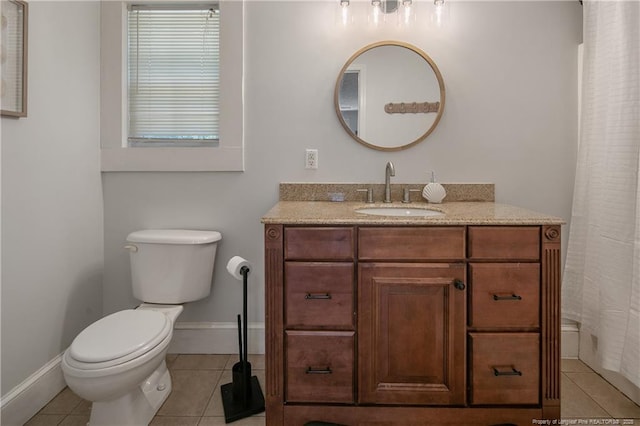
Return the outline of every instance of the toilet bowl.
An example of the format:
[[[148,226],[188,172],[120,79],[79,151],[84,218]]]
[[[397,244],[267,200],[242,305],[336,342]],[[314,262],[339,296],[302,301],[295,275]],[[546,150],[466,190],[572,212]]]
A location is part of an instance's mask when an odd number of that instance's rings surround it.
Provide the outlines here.
[[[172,338],[174,322],[183,310],[182,304],[209,296],[217,242],[221,239],[220,233],[212,231],[170,230],[144,230],[131,233],[127,238],[132,270],[132,289],[135,297],[145,302],[135,309],[126,309],[107,316],[90,325],[77,336],[62,357],[61,367],[68,386],[79,396],[93,402],[89,426],[147,426],[171,392],[172,384],[165,360],[167,350]]]
[[[77,394],[93,403],[90,421],[90,426],[111,425],[147,425],[171,392],[171,379],[165,363],[165,355],[172,337],[173,323],[184,308],[180,306],[142,304],[138,309],[120,311],[103,318],[90,326],[78,335],[70,347],[65,351],[62,361],[62,369],[68,386]]]

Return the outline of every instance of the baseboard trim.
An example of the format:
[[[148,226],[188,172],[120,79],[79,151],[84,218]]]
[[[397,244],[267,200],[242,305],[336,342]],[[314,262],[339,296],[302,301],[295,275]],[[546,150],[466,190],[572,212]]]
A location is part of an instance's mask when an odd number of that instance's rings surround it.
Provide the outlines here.
[[[237,323],[227,322],[177,322],[174,327],[174,336],[167,352],[177,354],[233,354],[238,353],[238,334]],[[264,323],[248,323],[248,353],[253,354],[264,354],[265,350],[265,330]]]
[[[60,392],[66,386],[61,367],[62,354],[60,354],[46,364],[20,384],[3,396],[0,403],[1,408],[0,411],[1,425],[5,426],[21,426],[25,423]]]
[[[572,358],[577,359],[579,355],[579,329],[577,323],[563,323],[561,326],[561,358]]]

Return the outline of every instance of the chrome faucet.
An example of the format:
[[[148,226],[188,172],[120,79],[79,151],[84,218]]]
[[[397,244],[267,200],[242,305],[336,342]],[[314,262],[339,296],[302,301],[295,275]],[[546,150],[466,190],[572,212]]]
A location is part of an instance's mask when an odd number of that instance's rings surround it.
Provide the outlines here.
[[[386,165],[385,174],[385,194],[384,203],[390,203],[392,202],[391,197],[390,178],[395,175],[395,170],[394,166],[392,162],[388,162]]]

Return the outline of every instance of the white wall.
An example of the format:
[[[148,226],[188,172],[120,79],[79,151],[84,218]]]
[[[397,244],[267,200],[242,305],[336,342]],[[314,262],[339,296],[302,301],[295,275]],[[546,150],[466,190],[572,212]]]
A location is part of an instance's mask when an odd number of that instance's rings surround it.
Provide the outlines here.
[[[2,381],[1,392],[3,396],[61,353],[84,327],[102,315],[103,213],[99,155],[99,37],[100,19],[98,2],[31,1],[29,5],[29,34],[28,117],[19,119],[2,118],[2,189],[2,248],[1,337]]]
[[[335,25],[335,2],[285,2],[257,1],[246,3],[245,75],[245,172],[195,173],[104,173],[105,238],[104,310],[106,314],[136,304],[131,294],[127,252],[121,248],[128,232],[148,227],[181,227],[222,231],[211,298],[188,305],[179,320],[199,322],[233,322],[241,304],[241,285],[226,273],[225,264],[236,253],[255,264],[250,279],[250,321],[261,322],[264,316],[263,228],[259,218],[277,201],[279,181],[346,182],[383,182],[385,162],[394,161],[396,170],[395,182],[426,182],[432,169],[443,182],[494,182],[498,200],[570,219],[575,164],[577,120],[577,47],[581,40],[582,11],[579,2],[447,2],[450,13],[440,29],[427,20],[413,29],[383,28],[374,31],[360,24],[343,30]],[[387,153],[367,149],[347,136],[334,113],[333,92],[339,70],[354,52],[370,43],[387,39],[409,42],[424,50],[435,62],[444,76],[448,99],[441,122],[427,140],[407,151]],[[319,170],[304,170],[304,148],[319,149]],[[433,2],[424,1],[419,6],[426,7]]]

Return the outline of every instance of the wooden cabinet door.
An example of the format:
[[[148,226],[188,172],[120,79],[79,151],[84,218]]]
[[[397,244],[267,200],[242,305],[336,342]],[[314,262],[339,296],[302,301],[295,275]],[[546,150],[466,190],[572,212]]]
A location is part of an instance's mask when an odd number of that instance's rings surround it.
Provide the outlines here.
[[[358,294],[358,388],[359,403],[436,405],[465,403],[466,290],[462,284],[466,282],[465,266],[461,264],[389,263],[363,263],[359,263]]]

